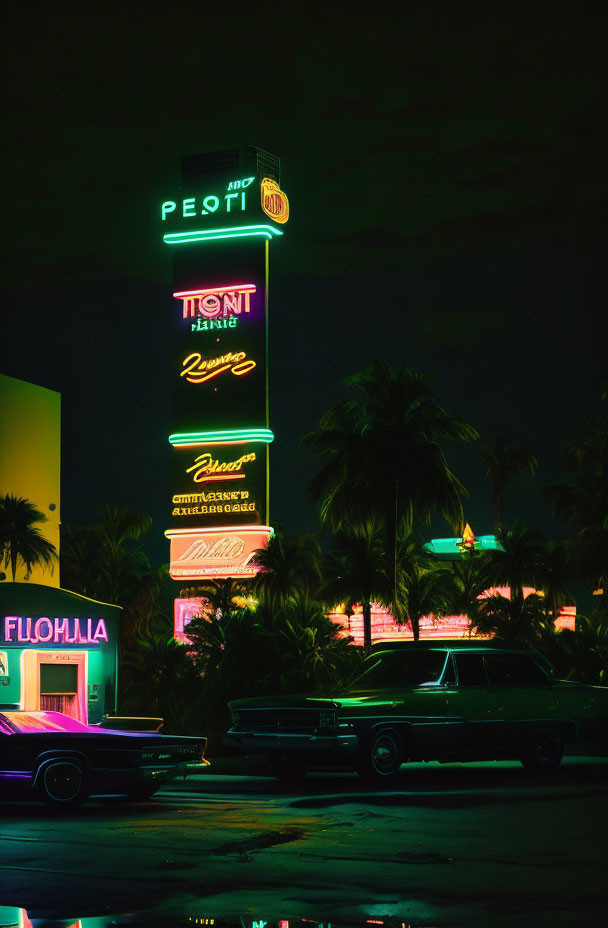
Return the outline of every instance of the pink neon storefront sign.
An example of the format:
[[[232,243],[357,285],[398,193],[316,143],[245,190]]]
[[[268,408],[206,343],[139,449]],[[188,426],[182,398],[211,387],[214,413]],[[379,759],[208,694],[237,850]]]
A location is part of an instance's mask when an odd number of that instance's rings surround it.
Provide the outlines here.
[[[101,642],[108,642],[108,634],[105,619],[77,618],[11,616],[6,615],[3,622],[4,643],[27,644],[38,644],[97,645]]]

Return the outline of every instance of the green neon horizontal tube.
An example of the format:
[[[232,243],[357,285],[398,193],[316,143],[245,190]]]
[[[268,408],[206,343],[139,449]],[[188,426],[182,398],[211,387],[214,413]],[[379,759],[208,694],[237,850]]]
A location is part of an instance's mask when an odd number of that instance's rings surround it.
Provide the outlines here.
[[[204,241],[238,237],[255,236],[261,236],[271,240],[273,235],[278,236],[284,235],[282,231],[271,226],[265,225],[253,225],[249,226],[232,227],[204,230],[195,230],[184,232],[168,233],[163,236],[164,242],[168,244],[176,244],[200,241]]]
[[[214,443],[218,443],[236,441],[257,441],[266,443],[270,443],[275,439],[272,430],[259,428],[260,429],[226,430],[220,430],[204,432],[180,433],[175,433],[169,436],[169,442],[173,445]]]

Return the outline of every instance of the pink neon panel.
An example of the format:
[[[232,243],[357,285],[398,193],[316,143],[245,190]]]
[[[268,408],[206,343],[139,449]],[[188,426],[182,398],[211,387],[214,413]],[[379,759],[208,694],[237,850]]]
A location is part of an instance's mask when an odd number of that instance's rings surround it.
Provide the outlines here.
[[[255,284],[248,283],[244,284],[235,284],[218,287],[176,292],[172,295],[176,298],[179,298],[195,296],[202,296],[206,294],[214,294],[235,291],[244,291],[255,292],[256,288]]]
[[[185,630],[193,617],[205,612],[205,607],[208,606],[208,601],[203,597],[191,597],[189,598],[176,598],[174,602],[174,637],[181,643],[189,643]]]

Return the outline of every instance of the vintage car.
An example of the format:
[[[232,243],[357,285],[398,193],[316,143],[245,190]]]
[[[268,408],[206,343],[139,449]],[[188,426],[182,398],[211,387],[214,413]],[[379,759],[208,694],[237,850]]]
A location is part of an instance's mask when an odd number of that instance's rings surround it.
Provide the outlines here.
[[[151,797],[165,780],[199,771],[209,764],[204,758],[207,739],[193,737],[122,731],[86,725],[59,712],[2,710],[0,714],[0,798],[14,798],[44,799],[50,804],[63,807],[78,806],[92,794],[122,793],[132,798],[141,799]]]
[[[247,751],[264,750],[279,779],[297,779],[313,764],[318,766],[333,762],[351,766],[363,776],[382,779],[393,776],[405,761],[469,761],[517,759],[528,769],[552,768],[560,764],[566,741],[595,737],[608,729],[608,688],[556,681],[549,664],[537,653],[471,645],[463,647],[451,643],[440,646],[401,645],[373,650],[356,685],[329,698],[313,696],[245,699],[230,702],[232,724],[225,741]]]

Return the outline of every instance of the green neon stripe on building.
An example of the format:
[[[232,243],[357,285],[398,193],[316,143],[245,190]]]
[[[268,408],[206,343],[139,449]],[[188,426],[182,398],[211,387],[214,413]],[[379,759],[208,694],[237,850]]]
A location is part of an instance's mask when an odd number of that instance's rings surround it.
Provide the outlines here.
[[[175,433],[169,436],[169,442],[174,446],[186,444],[204,444],[219,443],[233,441],[257,441],[265,443],[271,443],[274,439],[274,434],[270,429],[254,429],[232,430],[184,433]]]
[[[260,236],[269,240],[274,236],[282,236],[284,232],[269,225],[251,225],[249,226],[229,227],[217,229],[201,230],[195,230],[184,232],[168,233],[163,236],[164,242],[168,244],[177,244],[231,238],[253,236]]]

